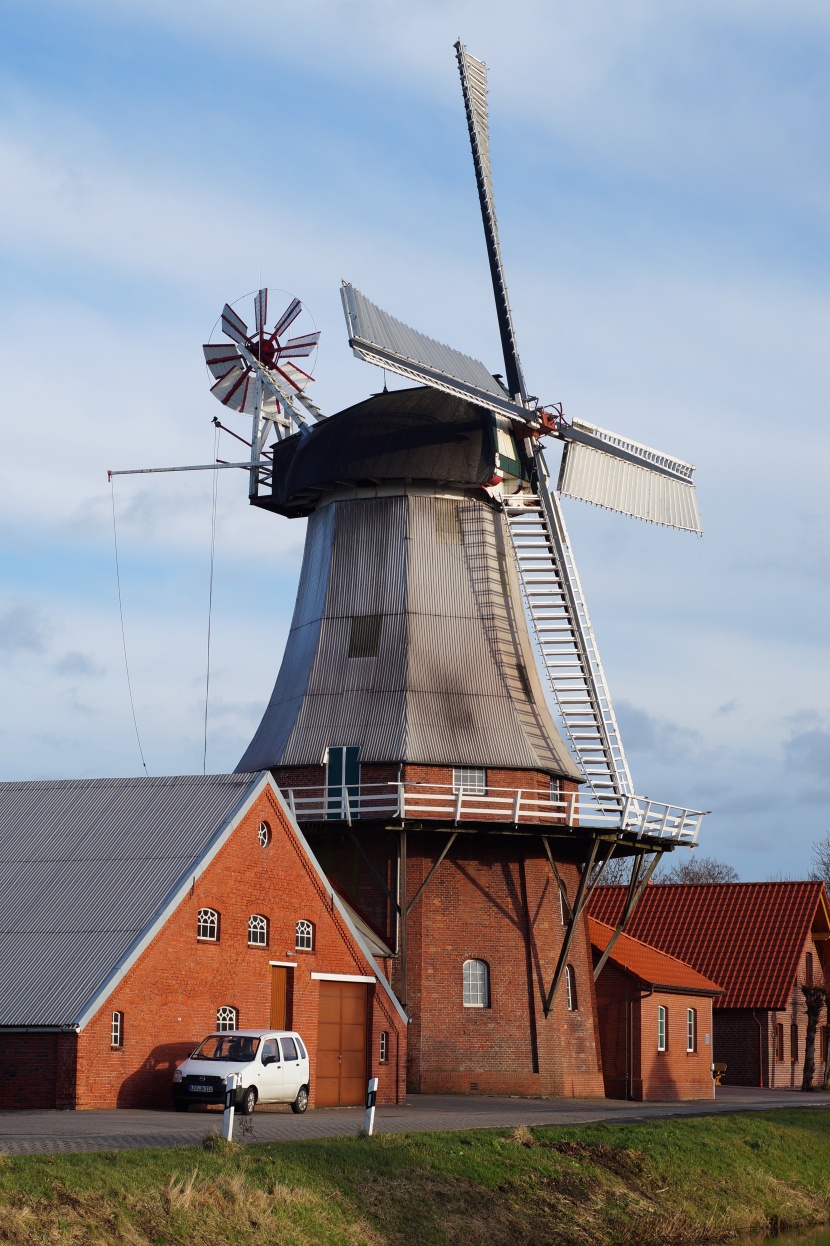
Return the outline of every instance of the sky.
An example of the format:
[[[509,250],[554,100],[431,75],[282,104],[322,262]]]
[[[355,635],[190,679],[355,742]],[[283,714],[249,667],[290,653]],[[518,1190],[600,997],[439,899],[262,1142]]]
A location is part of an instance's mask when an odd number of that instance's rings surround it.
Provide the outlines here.
[[[565,411],[695,463],[704,538],[650,526],[565,498],[567,522],[636,786],[643,794],[708,810],[699,851],[732,863],[744,879],[806,875],[814,840],[830,831],[830,693],[828,689],[827,173],[829,9],[817,0],[513,0],[371,0],[239,1],[47,0],[34,6],[0,3],[0,422],[0,780],[142,774],[191,772],[233,770],[260,717],[277,673],[296,591],[305,525],[248,507],[244,473],[219,473],[206,757],[205,700],[212,499],[210,473],[116,478],[111,494],[106,469],[210,462],[216,413],[201,354],[223,305],[263,285],[302,299],[321,334],[314,399],[329,414],[380,389],[380,373],[350,355],[339,303],[341,277],[402,320],[502,369],[453,43],[459,36],[489,66],[492,159],[501,238],[524,371],[531,391]],[[125,673],[112,537],[115,500],[124,626],[139,747]],[[223,434],[220,457],[243,449]]]

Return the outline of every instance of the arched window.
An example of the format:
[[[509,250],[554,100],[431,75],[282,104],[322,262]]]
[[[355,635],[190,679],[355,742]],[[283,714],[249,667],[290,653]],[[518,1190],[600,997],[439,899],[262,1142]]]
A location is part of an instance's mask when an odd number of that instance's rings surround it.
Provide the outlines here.
[[[696,1051],[697,1047],[697,1023],[696,1010],[693,1008],[687,1008],[687,1052],[692,1053]]]
[[[272,833],[269,823],[266,821],[262,821],[259,826],[258,831],[258,841],[260,846],[265,847],[271,842]]]
[[[219,913],[211,908],[202,908],[198,910],[197,929],[197,938],[201,940],[212,941],[218,941],[219,935]]]
[[[464,961],[463,970],[463,1003],[465,1007],[471,1007],[486,1008],[490,1006],[489,975],[489,967],[485,961],[476,959]]]
[[[217,1012],[216,1027],[217,1031],[232,1031],[237,1029],[238,1010],[232,1006],[226,1005],[218,1008]]]
[[[568,1011],[577,1011],[578,1007],[576,986],[575,973],[572,965],[568,964],[565,969],[566,998]]]
[[[268,940],[268,922],[267,918],[259,914],[253,914],[249,917],[248,928],[248,942],[250,946],[267,946]]]
[[[657,1010],[657,1051],[664,1052],[667,1048],[667,1007],[660,1005]]]
[[[299,919],[296,924],[295,950],[313,950],[314,942],[314,928],[312,923],[308,920],[304,919]]]

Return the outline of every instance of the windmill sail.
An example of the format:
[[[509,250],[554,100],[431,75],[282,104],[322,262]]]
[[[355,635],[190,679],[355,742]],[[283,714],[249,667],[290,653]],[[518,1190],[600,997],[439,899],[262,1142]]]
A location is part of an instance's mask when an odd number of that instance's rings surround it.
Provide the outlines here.
[[[560,493],[634,517],[701,535],[702,529],[692,477],[694,470],[692,465],[582,421],[576,421],[561,430],[566,442],[557,487]]]
[[[345,281],[341,293],[351,347],[357,357],[421,383],[522,420],[532,419],[532,413],[510,399],[482,362],[424,335],[385,312]]]
[[[514,397],[527,398],[509,302],[496,220],[489,147],[489,128],[487,106],[487,66],[469,53],[459,40],[455,45],[461,79],[489,262],[492,279],[509,392]]]

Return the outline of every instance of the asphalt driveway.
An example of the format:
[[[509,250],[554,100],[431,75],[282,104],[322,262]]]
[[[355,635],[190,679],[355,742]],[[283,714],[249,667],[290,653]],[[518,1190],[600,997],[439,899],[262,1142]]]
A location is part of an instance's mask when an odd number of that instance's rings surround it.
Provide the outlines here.
[[[403,1105],[377,1108],[375,1127],[377,1133],[440,1131],[527,1125],[570,1125],[600,1121],[629,1121],[787,1107],[807,1109],[830,1106],[830,1094],[734,1087],[720,1087],[715,1102],[657,1103],[632,1103],[603,1099],[537,1099],[412,1095]],[[122,1109],[67,1112],[46,1110],[0,1111],[0,1152],[15,1154],[76,1152],[199,1145],[209,1131],[221,1128],[221,1109],[200,1109],[182,1115],[172,1111]],[[323,1109],[296,1116],[284,1107],[260,1107],[249,1121],[236,1116],[235,1136],[239,1142],[273,1142],[356,1134],[363,1122],[363,1109]]]

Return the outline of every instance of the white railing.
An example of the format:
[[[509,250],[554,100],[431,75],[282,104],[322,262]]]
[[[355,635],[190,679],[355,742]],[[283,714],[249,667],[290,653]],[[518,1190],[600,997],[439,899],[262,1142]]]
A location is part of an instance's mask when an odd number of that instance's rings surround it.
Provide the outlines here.
[[[569,791],[552,798],[527,789],[487,788],[485,792],[457,790],[453,787],[413,782],[392,782],[331,787],[282,788],[284,797],[299,822],[344,821],[350,825],[355,821],[400,817],[457,823],[463,821],[535,824],[625,832],[640,837],[657,838],[692,844],[696,843],[704,812],[633,796],[603,796],[601,802],[588,791]]]

